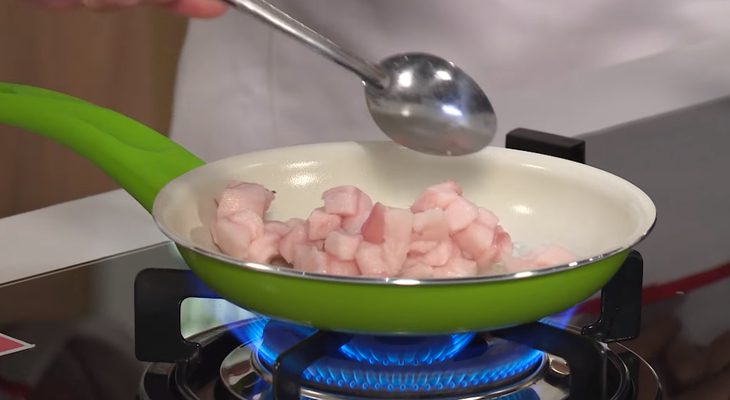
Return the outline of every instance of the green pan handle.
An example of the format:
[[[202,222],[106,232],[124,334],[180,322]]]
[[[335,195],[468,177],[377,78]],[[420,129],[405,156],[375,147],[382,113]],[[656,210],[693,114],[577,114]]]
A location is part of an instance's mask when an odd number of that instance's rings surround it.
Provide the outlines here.
[[[169,181],[205,163],[201,159],[149,127],[113,111],[99,107],[70,96],[44,89],[12,84],[0,83],[0,123],[17,127],[49,138],[71,149],[92,162],[118,183],[149,211],[158,192]]]
[[[83,100],[63,93],[57,92],[47,89],[31,86],[4,82],[0,82],[0,94],[21,94],[60,100],[64,100],[86,104],[94,105]]]

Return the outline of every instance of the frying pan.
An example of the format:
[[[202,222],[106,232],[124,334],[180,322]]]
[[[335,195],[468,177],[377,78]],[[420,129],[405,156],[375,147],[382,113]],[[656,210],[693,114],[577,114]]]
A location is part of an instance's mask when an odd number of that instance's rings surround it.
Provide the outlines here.
[[[304,145],[243,154],[208,164],[152,129],[117,113],[56,92],[26,86],[0,84],[0,121],[54,139],[95,163],[151,212],[160,229],[174,242],[187,264],[204,283],[229,301],[253,312],[322,329],[371,334],[432,334],[495,329],[528,322],[565,310],[590,296],[607,283],[621,265],[631,247],[643,239],[654,225],[656,212],[651,199],[634,185],[612,174],[582,164],[538,154],[494,147],[473,155],[458,157],[431,156],[413,152],[390,142],[345,142]],[[355,184],[377,201],[405,208],[426,186],[452,178],[464,188],[465,197],[495,212],[516,243],[526,247],[550,244],[562,245],[579,256],[578,262],[514,274],[468,278],[419,280],[390,278],[339,277],[300,272],[289,268],[245,262],[224,255],[212,242],[208,227],[215,212],[214,197],[232,180],[258,182],[278,193],[269,214],[273,218],[307,217],[309,211],[321,205],[320,193],[334,185]]]

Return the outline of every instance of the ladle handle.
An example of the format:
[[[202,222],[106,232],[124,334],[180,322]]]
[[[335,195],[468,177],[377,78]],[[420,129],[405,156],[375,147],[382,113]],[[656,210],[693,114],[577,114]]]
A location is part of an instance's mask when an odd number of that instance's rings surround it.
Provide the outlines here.
[[[264,0],[224,0],[237,9],[246,11],[274,27],[296,39],[343,67],[358,75],[365,83],[381,89],[387,87],[389,80],[388,74],[380,68],[370,64],[350,53],[333,42]]]
[[[159,190],[172,179],[205,163],[182,147],[147,126],[111,110],[95,106],[80,99],[48,90],[27,86],[0,82],[0,124],[8,124],[49,138],[73,150],[96,165],[118,183],[148,210],[152,209],[153,202]]]

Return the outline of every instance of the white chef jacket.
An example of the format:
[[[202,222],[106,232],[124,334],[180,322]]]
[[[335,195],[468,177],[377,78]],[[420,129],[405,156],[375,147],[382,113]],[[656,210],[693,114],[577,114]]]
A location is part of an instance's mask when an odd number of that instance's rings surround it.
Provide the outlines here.
[[[583,83],[571,79],[582,74],[654,56],[730,34],[730,3],[722,1],[645,0],[416,0],[278,0],[274,4],[365,59],[376,61],[397,53],[414,51],[433,53],[455,62],[482,86],[495,107],[499,126],[495,145],[502,145],[505,134],[515,127],[528,127],[570,136],[629,121],[681,105],[674,92],[661,90],[662,83],[651,82],[652,74],[647,75],[644,89],[625,96],[631,87],[610,91],[615,84],[637,86],[620,77],[585,97],[566,96],[559,100],[536,96],[540,92],[578,94]],[[305,143],[365,139],[386,139],[368,116],[361,85],[357,77],[250,16],[232,10],[220,19],[191,21],[178,70],[171,138],[209,161],[249,151]],[[661,281],[662,265],[648,264],[646,276],[650,282]],[[676,244],[659,242],[648,250],[650,260],[654,248],[658,253]],[[707,341],[717,333],[716,329],[710,334],[693,334],[697,340]],[[690,216],[674,215],[673,230]],[[697,90],[689,90],[678,95],[691,97]],[[601,104],[587,110],[584,103]],[[704,85],[708,91],[717,85]]]

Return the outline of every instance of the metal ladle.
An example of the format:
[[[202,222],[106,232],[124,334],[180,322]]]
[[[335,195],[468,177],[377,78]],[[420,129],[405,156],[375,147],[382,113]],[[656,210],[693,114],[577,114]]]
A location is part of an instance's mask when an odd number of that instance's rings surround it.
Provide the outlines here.
[[[496,117],[489,100],[474,80],[451,62],[432,55],[421,53],[408,53],[391,56],[375,65],[365,62],[267,2],[263,0],[224,0],[237,9],[246,11],[304,43],[322,55],[359,76],[364,83],[366,100],[371,116],[382,131],[394,141],[413,150],[435,155],[463,155],[479,151],[491,142],[496,130]]]

